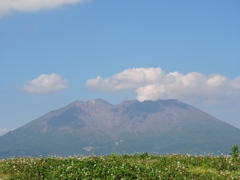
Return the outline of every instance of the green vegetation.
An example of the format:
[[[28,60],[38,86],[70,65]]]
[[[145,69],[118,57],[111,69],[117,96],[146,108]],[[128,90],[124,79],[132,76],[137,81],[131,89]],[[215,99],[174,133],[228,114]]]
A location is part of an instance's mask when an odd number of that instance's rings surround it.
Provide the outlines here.
[[[232,152],[230,153],[234,159],[238,157],[239,155],[239,150],[237,145],[232,145]]]
[[[42,179],[53,180],[82,179],[159,179],[176,179],[180,180],[189,179],[236,179],[236,180],[240,178],[240,157],[226,156],[214,156],[211,154],[200,156],[202,155],[186,155],[176,154],[160,156],[158,155],[151,155],[147,153],[139,154],[129,154],[117,155],[113,153],[107,156],[97,156],[93,155],[84,157],[85,156],[77,156],[65,158],[61,157],[42,157],[36,158],[32,157],[12,158],[0,160],[0,179],[23,180],[31,180]]]

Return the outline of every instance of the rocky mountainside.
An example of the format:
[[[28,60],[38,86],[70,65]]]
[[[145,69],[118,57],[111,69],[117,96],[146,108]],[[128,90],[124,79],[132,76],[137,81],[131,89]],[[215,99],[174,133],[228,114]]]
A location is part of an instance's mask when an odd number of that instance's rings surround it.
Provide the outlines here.
[[[162,100],[138,102],[137,100],[125,101],[117,105],[113,105],[101,99],[94,99],[86,102],[76,101],[58,110],[52,111],[16,130],[8,133],[0,138],[0,157],[19,156],[26,156],[31,155],[35,156],[44,155],[60,155],[65,156],[77,154],[81,154],[85,155],[93,153],[98,154],[107,154],[113,152],[122,153],[126,152],[130,153],[139,152],[157,152],[161,154],[170,153],[229,153],[232,144],[240,144],[240,130],[224,122],[219,120],[204,112],[180,101],[171,99],[169,100]]]

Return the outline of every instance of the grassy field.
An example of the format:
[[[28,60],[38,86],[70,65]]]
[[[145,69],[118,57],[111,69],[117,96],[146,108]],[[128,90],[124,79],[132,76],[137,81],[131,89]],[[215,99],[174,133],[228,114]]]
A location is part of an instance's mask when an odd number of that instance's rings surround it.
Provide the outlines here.
[[[238,157],[233,158],[232,156],[214,156],[210,154],[201,156],[202,155],[187,155],[175,154],[162,156],[154,155],[149,155],[148,153],[128,155],[130,154],[119,155],[113,154],[106,156],[96,156],[94,155],[86,157],[77,156],[65,158],[59,157],[42,157],[36,158],[30,157],[16,158],[12,158],[4,160],[0,160],[0,179],[2,180],[6,179],[19,180],[32,180],[43,179],[54,180],[59,179],[63,180],[72,179],[125,179],[175,179],[179,180],[184,179],[221,179],[225,180],[230,179],[240,180],[240,158]]]

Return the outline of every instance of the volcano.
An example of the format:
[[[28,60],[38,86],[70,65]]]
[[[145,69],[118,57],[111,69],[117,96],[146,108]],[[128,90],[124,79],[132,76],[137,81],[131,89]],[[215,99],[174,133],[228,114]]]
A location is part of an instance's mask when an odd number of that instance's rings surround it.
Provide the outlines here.
[[[179,153],[199,154],[210,153],[218,154],[222,153],[227,154],[229,153],[233,144],[240,145],[240,129],[234,127],[192,106],[175,99],[140,102],[136,100],[128,100],[116,105],[113,105],[102,99],[94,99],[86,102],[80,101],[76,101],[58,110],[52,111],[34,120],[23,126],[0,137],[0,158],[5,158],[15,156],[46,156],[55,155],[59,156],[82,155],[89,155],[93,153],[97,155],[105,155],[113,152],[121,154],[124,153],[140,153],[144,152],[164,154]]]

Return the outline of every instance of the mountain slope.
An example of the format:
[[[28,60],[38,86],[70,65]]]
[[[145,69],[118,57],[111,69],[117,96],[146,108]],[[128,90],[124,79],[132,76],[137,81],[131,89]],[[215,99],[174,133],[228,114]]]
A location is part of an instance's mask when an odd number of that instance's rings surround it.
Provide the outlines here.
[[[77,154],[81,154],[85,155],[93,153],[98,154],[107,154],[113,152],[123,153],[127,152],[131,153],[136,152],[157,152],[161,154],[170,153],[228,153],[232,144],[240,144],[240,130],[203,112],[198,109],[177,100],[163,100],[138,102],[137,100],[125,101],[117,105],[113,105],[101,99],[96,99],[85,102],[76,101],[58,110],[52,111],[20,128],[8,133],[0,138],[0,157],[21,156],[55,155],[53,154],[65,156]]]

